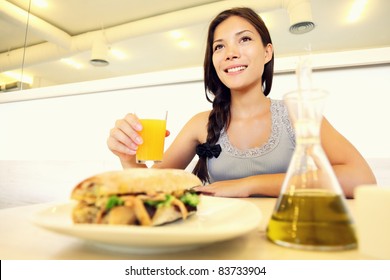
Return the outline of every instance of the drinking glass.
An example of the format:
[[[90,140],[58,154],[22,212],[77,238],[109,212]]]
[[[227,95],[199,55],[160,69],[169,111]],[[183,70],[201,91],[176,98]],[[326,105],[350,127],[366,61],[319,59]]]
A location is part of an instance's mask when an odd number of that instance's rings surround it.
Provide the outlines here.
[[[140,132],[143,142],[138,148],[136,155],[136,162],[140,164],[145,164],[149,167],[154,164],[162,161],[164,150],[164,146],[166,130],[167,114],[167,110],[162,112],[155,112],[137,113],[138,118],[139,118],[143,128]]]

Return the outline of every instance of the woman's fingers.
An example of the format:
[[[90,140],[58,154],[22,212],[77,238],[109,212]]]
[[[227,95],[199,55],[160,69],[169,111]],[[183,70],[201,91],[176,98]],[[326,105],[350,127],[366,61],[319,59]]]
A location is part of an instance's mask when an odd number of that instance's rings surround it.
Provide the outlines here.
[[[122,158],[126,155],[135,155],[139,145],[143,143],[142,139],[138,133],[138,131],[142,129],[142,127],[137,117],[133,114],[129,114],[123,119],[117,120],[115,123],[115,127],[110,130],[110,134],[108,139],[107,144],[109,148],[113,153]]]
[[[141,131],[142,129],[142,123],[141,125],[140,121],[136,115],[134,114],[128,113],[123,120],[127,122],[135,131]]]
[[[113,128],[110,133],[110,136],[108,140],[108,144],[109,148],[113,151],[117,151],[121,153],[130,154],[134,155],[135,154],[137,149],[138,149],[138,145],[132,141],[130,137],[129,137],[121,130],[117,128]]]
[[[128,147],[115,139],[111,137],[109,137],[107,141],[107,144],[110,150],[116,155],[121,158],[125,158],[127,156],[132,156],[136,154],[136,150],[128,148]]]
[[[120,119],[122,120],[117,120],[114,130],[114,135],[118,137],[123,136],[121,137],[126,136],[129,140],[124,139],[125,142],[122,143],[126,144],[130,144],[129,139],[133,144],[134,142],[137,146],[143,143],[142,139],[138,133],[134,128],[134,127],[129,124],[125,119]],[[118,132],[117,131],[117,130],[122,131],[123,135]]]
[[[192,190],[196,190],[194,191],[199,192],[205,195],[214,196],[215,194],[215,190],[213,190],[213,188],[208,187],[208,185],[204,186],[200,186],[192,188]]]

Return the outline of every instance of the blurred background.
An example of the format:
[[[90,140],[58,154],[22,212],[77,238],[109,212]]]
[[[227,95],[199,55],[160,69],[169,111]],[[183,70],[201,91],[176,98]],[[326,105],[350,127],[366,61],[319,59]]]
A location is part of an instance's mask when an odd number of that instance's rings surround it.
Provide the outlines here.
[[[290,57],[310,52],[315,54],[386,47],[390,46],[389,18],[390,0],[227,0],[223,1],[207,0],[145,0],[141,1],[129,0],[0,0],[0,86],[3,91],[8,91],[41,87],[173,69],[202,66],[208,24],[215,15],[224,9],[237,6],[250,6],[261,15],[269,28],[274,44],[276,58]],[[390,62],[388,57],[383,58],[383,62]]]

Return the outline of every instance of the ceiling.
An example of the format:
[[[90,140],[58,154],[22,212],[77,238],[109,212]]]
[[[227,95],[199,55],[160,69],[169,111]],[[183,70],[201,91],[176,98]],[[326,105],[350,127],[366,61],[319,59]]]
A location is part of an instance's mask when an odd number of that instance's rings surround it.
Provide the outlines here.
[[[10,83],[16,79],[9,76],[9,72],[16,73],[20,78],[22,61],[24,62],[23,75],[32,78],[32,87],[39,87],[171,69],[199,66],[203,65],[203,59],[208,22],[220,11],[231,6],[252,6],[264,19],[270,30],[275,50],[275,57],[285,57],[307,53],[309,49],[313,53],[322,53],[361,49],[377,48],[390,46],[390,0],[367,0],[363,11],[356,21],[350,23],[347,18],[356,0],[297,0],[311,3],[312,18],[316,26],[313,31],[303,34],[293,34],[289,32],[290,22],[289,15],[282,5],[294,0],[274,0],[273,8],[269,0],[227,0],[223,1],[197,0],[178,1],[174,0],[66,0],[45,0],[48,7],[37,7],[35,1],[17,0],[0,0],[0,84]],[[99,40],[106,43],[109,52],[105,58],[109,61],[109,66],[99,67],[90,64],[93,45]],[[29,22],[30,26],[26,28],[27,17],[15,16],[8,11],[11,8],[22,9],[30,12]],[[79,68],[74,67],[61,61],[61,57],[69,58],[76,62]],[[124,57],[119,58],[114,55],[114,51],[120,51]]]

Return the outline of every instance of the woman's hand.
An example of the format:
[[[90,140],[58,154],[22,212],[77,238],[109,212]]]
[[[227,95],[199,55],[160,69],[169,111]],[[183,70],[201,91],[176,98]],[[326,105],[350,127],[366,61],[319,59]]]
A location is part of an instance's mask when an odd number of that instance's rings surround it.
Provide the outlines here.
[[[238,181],[240,180],[229,180],[227,181],[221,181],[210,184],[209,185],[201,186],[193,188],[194,190],[202,193],[206,195],[222,197],[238,197],[236,198],[242,197],[240,198],[249,197],[250,195],[249,188],[240,186],[239,182]]]
[[[108,148],[116,155],[120,158],[123,167],[130,167],[134,163],[135,165],[135,156],[139,145],[140,145],[144,142],[139,133],[142,129],[142,125],[136,115],[129,113],[122,119],[116,121],[115,127],[111,129],[107,142]],[[166,137],[170,135],[170,131],[166,130]]]
[[[122,163],[133,160],[139,145],[144,142],[138,132],[142,130],[142,126],[136,115],[132,114],[127,114],[124,118],[116,121],[115,123],[115,127],[111,129],[107,142],[108,147],[113,153],[119,157]]]

